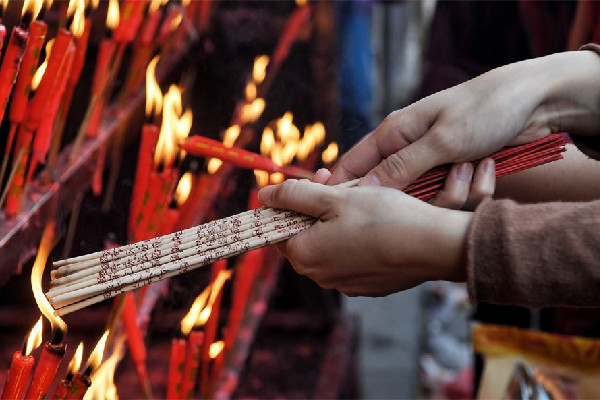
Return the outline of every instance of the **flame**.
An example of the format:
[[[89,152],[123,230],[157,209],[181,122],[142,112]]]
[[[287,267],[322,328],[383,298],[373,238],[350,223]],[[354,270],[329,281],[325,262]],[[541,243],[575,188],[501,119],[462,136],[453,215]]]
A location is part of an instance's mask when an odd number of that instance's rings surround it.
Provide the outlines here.
[[[149,63],[146,72],[146,103],[145,110],[146,116],[150,117],[154,112],[154,115],[159,115],[162,110],[163,97],[155,76],[156,67],[160,59],[160,55],[156,55]]]
[[[85,4],[84,0],[72,0],[69,4],[69,9],[71,6],[71,4],[76,4],[76,8],[74,12],[74,16],[73,21],[71,25],[70,30],[76,38],[80,38],[84,32],[85,26]]]
[[[54,235],[54,223],[48,223],[44,231],[35,261],[32,268],[31,279],[32,290],[38,307],[42,313],[51,323],[53,330],[57,328],[66,333],[67,327],[64,321],[59,317],[54,315],[54,309],[43,294],[41,282],[47,259],[53,243]]]
[[[108,8],[106,21],[106,25],[109,29],[114,31],[118,27],[120,16],[119,5],[118,0],[109,0],[109,4]]]
[[[314,142],[315,145],[319,145],[323,143],[326,135],[326,133],[324,125],[320,122],[316,122],[312,127],[313,138]]]
[[[193,112],[189,109],[187,109],[180,118],[174,121],[176,125],[176,130],[175,128],[176,135],[178,142],[184,141],[188,136],[191,130],[193,119]]]
[[[70,374],[75,375],[78,371],[81,365],[83,354],[83,349],[84,343],[80,342],[73,357],[70,362],[68,366],[68,370]]]
[[[253,79],[256,84],[260,84],[265,78],[266,74],[266,69],[269,63],[269,57],[265,55],[261,55],[263,56],[256,57],[254,62],[253,69],[253,74],[252,72]]]
[[[183,16],[184,15],[180,12],[178,12],[177,16],[176,16],[171,20],[170,25],[170,29],[171,31],[175,31],[179,26],[182,20]]]
[[[99,0],[90,0],[89,4],[93,10],[96,10],[99,4]]]
[[[25,0],[23,5],[22,12],[22,16],[26,14],[27,12],[31,13],[32,17],[32,20],[35,20],[39,14],[43,5],[44,1],[42,0]]]
[[[280,172],[277,172],[270,175],[270,183],[273,184],[278,184],[283,182],[284,178],[284,174]]]
[[[192,304],[188,312],[181,321],[181,331],[183,335],[188,335],[194,326],[202,310],[205,306],[207,302],[211,289],[211,285],[208,285],[196,298]]]
[[[156,11],[162,6],[167,3],[168,0],[151,0],[149,8],[149,10],[148,10],[150,14]]]
[[[262,98],[255,98],[252,102],[248,102],[242,106],[240,119],[245,123],[251,123],[256,121],[261,115],[265,107],[265,100]]]
[[[88,367],[92,367],[92,370],[96,370],[101,363],[104,355],[104,350],[109,332],[107,329],[97,343],[89,357],[87,363]]]
[[[31,86],[32,90],[36,90],[41,82],[47,67],[48,62],[53,46],[55,39],[50,39],[47,43],[45,47],[45,57],[44,61],[38,68],[33,76]]]
[[[298,128],[293,124],[293,114],[288,111],[280,119],[276,121],[277,133],[278,138],[285,144],[294,141],[298,141],[300,137],[300,132]]]
[[[298,7],[302,7],[307,5],[308,0],[296,0],[296,4]]]
[[[231,277],[232,271],[230,270],[221,270],[218,274],[214,281],[210,284],[210,296],[206,305],[202,311],[198,316],[195,322],[195,327],[203,326],[207,321],[211,314],[213,305],[217,298],[225,282]]]
[[[256,98],[257,94],[257,88],[255,83],[253,82],[248,82],[245,89],[245,96],[247,101],[252,101]]]
[[[256,179],[257,185],[260,189],[261,188],[265,186],[268,185],[269,181],[269,176],[268,172],[260,170],[254,170],[254,174]]]
[[[212,343],[209,348],[209,356],[212,360],[219,356],[224,347],[224,342],[223,340]]]
[[[322,153],[322,161],[326,164],[330,164],[334,162],[337,158],[338,154],[338,148],[337,143],[333,142],[328,145],[328,146]]]
[[[173,197],[176,202],[179,206],[183,205],[188,198],[190,194],[192,186],[192,176],[191,172],[186,172],[180,179],[174,193],[173,192]]]
[[[224,146],[228,147],[232,147],[239,136],[241,129],[239,125],[234,125],[230,127],[224,132],[223,142]]]
[[[75,11],[78,7],[78,0],[69,0],[69,2],[67,10],[67,15],[68,17],[72,16]]]
[[[118,399],[117,390],[114,380],[114,374],[117,366],[123,355],[123,348],[125,340],[125,335],[121,335],[116,341],[111,356],[102,363],[91,375],[92,384],[84,396],[84,400],[114,400]]]
[[[8,3],[9,0],[0,0],[0,8],[3,12],[4,11],[7,9]]]
[[[280,142],[276,142],[272,147],[271,152],[271,158],[274,163],[280,166],[284,165],[283,164],[282,157],[282,146]]]
[[[41,316],[35,325],[34,325],[29,334],[28,337],[25,350],[25,354],[26,356],[30,355],[33,350],[37,348],[41,344],[42,340],[42,329],[43,325],[42,318]]]
[[[181,2],[184,7],[186,7],[190,5],[191,1],[192,0],[182,0]]]
[[[260,146],[260,153],[263,155],[267,155],[271,152],[273,147],[275,144],[275,138],[273,130],[269,127],[265,127],[262,136]]]
[[[162,122],[154,158],[155,165],[158,165],[161,161],[170,166],[173,162],[178,151],[178,145],[179,137],[183,136],[183,140],[189,133],[189,128],[191,128],[191,113],[185,117],[185,122],[181,124],[182,128],[188,128],[184,135],[178,133],[181,110],[182,110],[181,97],[181,89],[175,85],[171,85],[167,93],[163,99],[163,105]]]
[[[282,165],[291,163],[293,159],[297,152],[299,145],[298,146],[299,141],[290,141],[283,146],[280,156]]]
[[[211,158],[208,163],[207,168],[207,170],[209,174],[213,174],[217,172],[221,166],[222,165],[222,161],[220,159],[216,158]]]

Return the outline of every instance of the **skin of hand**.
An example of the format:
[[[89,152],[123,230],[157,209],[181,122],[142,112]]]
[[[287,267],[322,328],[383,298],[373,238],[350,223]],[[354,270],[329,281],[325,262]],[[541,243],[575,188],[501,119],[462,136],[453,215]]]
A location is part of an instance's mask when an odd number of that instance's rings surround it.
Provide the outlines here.
[[[432,167],[447,163],[458,163],[482,158],[509,144],[519,144],[535,140],[554,132],[565,131],[580,135],[594,135],[600,132],[600,115],[597,108],[600,103],[600,57],[591,51],[575,51],[555,54],[503,66],[464,83],[432,95],[389,115],[381,124],[341,158],[327,184],[332,185],[364,176],[360,184],[402,188]]]
[[[279,244],[278,248],[290,261],[297,272],[314,280],[324,288],[334,288],[350,296],[382,296],[412,287],[429,280],[465,281],[466,277],[465,265],[466,237],[472,213],[440,208],[415,199],[397,190],[379,187],[344,188],[324,185],[319,183],[329,179],[329,172],[321,169],[311,182],[307,180],[300,181],[290,179],[277,186],[267,186],[259,191],[258,198],[265,206],[294,210],[319,218],[314,226]]]

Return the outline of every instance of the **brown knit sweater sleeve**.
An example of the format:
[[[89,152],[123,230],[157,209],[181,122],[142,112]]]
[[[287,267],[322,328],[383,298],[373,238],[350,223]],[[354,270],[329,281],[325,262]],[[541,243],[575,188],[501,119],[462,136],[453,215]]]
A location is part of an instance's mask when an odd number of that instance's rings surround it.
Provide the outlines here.
[[[556,202],[526,205],[521,205],[509,200],[487,200],[476,209],[468,237],[468,285],[470,298],[475,301],[536,307],[564,305],[581,306],[600,306],[600,201],[573,203]]]

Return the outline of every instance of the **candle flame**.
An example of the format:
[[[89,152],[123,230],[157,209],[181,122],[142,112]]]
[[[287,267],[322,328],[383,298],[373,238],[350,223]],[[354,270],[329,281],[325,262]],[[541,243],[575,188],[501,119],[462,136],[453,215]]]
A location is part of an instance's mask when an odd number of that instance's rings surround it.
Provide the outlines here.
[[[280,172],[275,172],[277,173],[272,173],[270,176],[270,180],[271,184],[278,184],[283,182],[284,178],[284,174]]]
[[[109,4],[108,8],[106,21],[106,25],[109,29],[114,31],[119,25],[120,16],[119,5],[118,0],[109,0]]]
[[[114,380],[114,374],[117,366],[123,355],[123,348],[126,336],[122,335],[117,340],[114,346],[111,356],[102,363],[91,375],[92,384],[84,396],[84,400],[114,400],[118,399],[117,390]]]
[[[183,142],[188,136],[191,130],[193,119],[193,115],[192,111],[188,108],[178,120],[177,117],[174,121],[176,128],[175,130],[177,139],[179,143]]]
[[[274,143],[271,149],[271,158],[273,162],[279,166],[283,166],[282,157],[282,144],[279,142],[275,142],[277,143]]]
[[[254,62],[252,75],[255,83],[258,84],[262,83],[266,76],[266,69],[269,63],[269,57],[265,55],[261,55],[263,56],[256,57]]]
[[[37,90],[40,83],[46,70],[48,62],[54,43],[54,39],[50,39],[47,43],[45,47],[45,57],[44,61],[38,68],[33,76],[31,86],[32,90]]]
[[[281,151],[281,156],[280,154],[282,166],[283,165],[291,163],[298,150],[298,141],[290,141],[284,145]]]
[[[32,16],[32,20],[35,20],[39,14],[43,5],[44,1],[42,0],[25,0],[23,5],[22,12],[22,16],[26,14],[28,11]]]
[[[159,115],[162,110],[163,97],[155,76],[156,74],[156,67],[160,59],[159,54],[150,61],[146,70],[146,97],[145,110],[146,116],[150,117],[152,114]]]
[[[184,7],[186,7],[190,5],[191,1],[192,0],[182,0],[181,2]]]
[[[53,244],[54,234],[54,223],[48,223],[45,228],[37,254],[36,258],[33,265],[31,275],[31,282],[33,294],[38,307],[42,313],[51,323],[53,329],[59,329],[63,332],[66,332],[67,327],[64,321],[59,317],[54,314],[54,310],[48,300],[44,295],[42,289],[42,278],[48,256]]]
[[[105,346],[109,332],[107,329],[97,343],[89,357],[87,363],[88,366],[92,368],[92,370],[96,370],[101,363],[103,358]]]
[[[269,184],[269,175],[267,171],[258,170],[254,170],[254,173],[257,184],[258,187],[261,188]]]
[[[220,270],[217,276],[210,286],[210,296],[206,305],[202,311],[199,315],[195,323],[195,326],[203,326],[207,321],[211,314],[213,305],[222,289],[226,281],[230,278],[232,274],[232,270]]]
[[[76,3],[79,1],[77,0],[69,0],[67,11],[67,16],[69,17],[73,15],[78,6]]]
[[[75,353],[68,366],[68,370],[70,374],[74,375],[78,372],[81,365],[82,360],[83,356],[83,349],[84,345],[83,341],[81,341],[78,346]]]
[[[328,145],[328,146],[322,153],[322,161],[326,164],[330,164],[334,162],[337,158],[338,154],[338,148],[337,143],[333,142]]]
[[[90,0],[90,3],[89,4],[93,10],[96,10],[97,9],[99,4],[99,0]]]
[[[1,0],[0,3],[0,8],[3,12],[4,11],[7,9],[8,3],[9,0]]]
[[[182,20],[183,16],[184,15],[180,12],[178,12],[177,16],[176,16],[171,20],[170,25],[170,29],[171,31],[175,31],[179,26]]]
[[[189,196],[191,191],[193,178],[191,172],[186,172],[180,179],[174,193],[173,192],[173,197],[177,204],[181,206],[185,203]]]
[[[212,175],[218,171],[222,164],[222,162],[220,159],[216,158],[211,158],[208,163],[207,168],[208,173]]]
[[[168,0],[151,0],[149,8],[149,13],[152,14],[152,13],[157,11],[160,7],[167,3]]]
[[[211,344],[209,348],[209,358],[214,359],[219,356],[219,355],[222,351],[224,347],[224,341],[220,340]]]
[[[189,133],[191,126],[191,112],[181,117],[185,121],[180,124],[180,116],[182,111],[181,96],[181,89],[175,85],[171,85],[163,100],[162,122],[158,140],[154,157],[155,164],[158,165],[161,161],[167,165],[171,166],[178,151],[179,141],[185,139]],[[177,132],[180,128],[182,132]]]
[[[196,298],[192,304],[188,312],[181,321],[181,331],[183,335],[188,335],[194,326],[201,312],[205,306],[207,302],[211,289],[211,285],[208,285]]]
[[[325,128],[322,122],[319,121],[312,125],[313,132],[312,130],[313,136],[314,144],[319,145],[323,143],[325,138],[326,134]]]
[[[80,38],[84,32],[85,26],[85,4],[84,0],[72,0],[69,4],[69,8],[73,2],[76,4],[76,8],[74,12],[74,17],[71,25],[70,30],[76,38]]]
[[[260,149],[260,153],[265,156],[269,155],[272,150],[272,149],[275,144],[275,138],[273,130],[269,127],[265,127],[261,138]]]
[[[42,331],[43,323],[41,315],[40,317],[29,333],[26,345],[25,352],[26,356],[30,355],[32,351],[39,347],[42,342]]]
[[[300,134],[299,130],[293,123],[293,114],[288,111],[278,120],[276,121],[277,133],[278,138],[285,144],[289,142],[299,140]]]
[[[246,100],[250,102],[254,100],[256,98],[257,94],[257,88],[255,83],[253,82],[248,82],[245,89],[245,94]]]
[[[250,123],[254,122],[259,119],[263,112],[265,107],[265,100],[262,98],[257,98],[252,101],[246,103],[242,106],[240,118],[243,123]]]
[[[307,5],[308,1],[306,0],[296,0],[296,4],[298,7],[302,7]]]
[[[233,147],[241,131],[241,129],[239,125],[234,125],[230,127],[224,132],[223,142],[224,146],[229,147]]]

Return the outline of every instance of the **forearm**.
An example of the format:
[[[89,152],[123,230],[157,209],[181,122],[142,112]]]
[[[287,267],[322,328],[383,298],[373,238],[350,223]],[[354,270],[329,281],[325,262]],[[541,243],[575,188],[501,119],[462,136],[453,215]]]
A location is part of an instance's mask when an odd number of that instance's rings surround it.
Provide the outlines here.
[[[580,151],[573,145],[567,145],[567,150],[564,154],[564,159],[497,179],[495,199],[509,198],[522,203],[529,203],[555,201],[589,201],[600,198],[600,161],[589,158]]]

